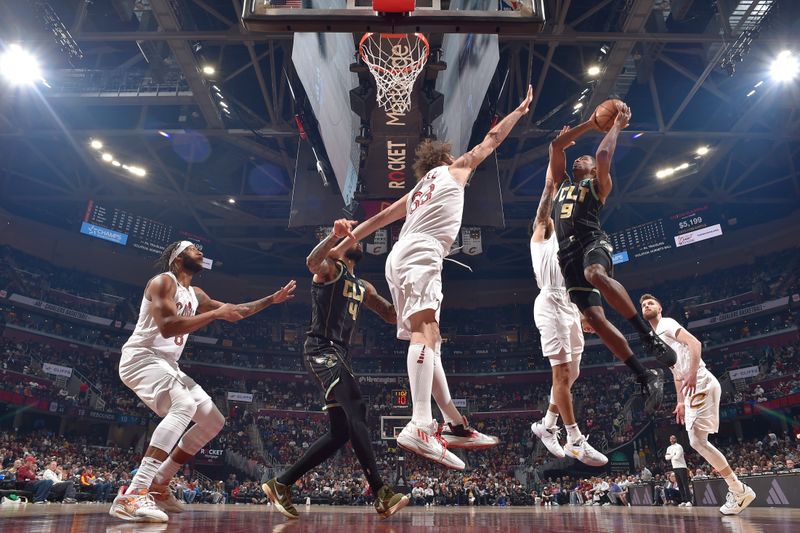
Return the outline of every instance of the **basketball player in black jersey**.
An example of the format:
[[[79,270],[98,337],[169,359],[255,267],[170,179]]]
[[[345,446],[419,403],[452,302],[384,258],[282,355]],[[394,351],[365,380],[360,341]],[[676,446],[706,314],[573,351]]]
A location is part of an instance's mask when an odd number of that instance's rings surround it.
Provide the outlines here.
[[[342,260],[329,259],[329,253],[343,236],[352,236],[349,229],[356,222],[340,219],[335,222],[332,233],[320,242],[307,258],[307,266],[313,275],[312,292],[312,317],[304,348],[304,363],[323,392],[330,425],[328,432],[311,445],[300,459],[279,476],[261,486],[279,511],[289,518],[299,518],[291,500],[291,486],[305,474],[332,456],[349,441],[362,467],[375,498],[375,507],[381,518],[387,518],[409,503],[408,496],[397,494],[383,482],[379,474],[366,423],[366,406],[353,373],[351,360],[348,351],[362,303],[390,324],[396,323],[396,313],[393,305],[379,295],[373,285],[355,276],[354,269],[363,254],[360,243],[356,242],[345,253]]]
[[[566,172],[565,149],[584,133],[592,129],[598,129],[594,114],[588,121],[562,133],[552,142],[550,163],[558,187],[554,197],[553,217],[559,246],[559,262],[571,301],[575,303],[591,327],[615,356],[626,364],[635,373],[645,395],[645,410],[650,414],[659,407],[663,396],[663,383],[660,370],[646,370],[635,356],[624,336],[605,316],[601,296],[619,313],[629,321],[639,335],[646,353],[655,357],[665,368],[674,365],[677,357],[674,351],[657,336],[648,322],[640,317],[625,288],[613,278],[612,247],[600,224],[600,212],[612,189],[610,167],[619,133],[627,126],[632,113],[626,104],[619,103],[614,123],[601,142],[594,157],[586,154],[575,160],[572,167],[574,179]]]

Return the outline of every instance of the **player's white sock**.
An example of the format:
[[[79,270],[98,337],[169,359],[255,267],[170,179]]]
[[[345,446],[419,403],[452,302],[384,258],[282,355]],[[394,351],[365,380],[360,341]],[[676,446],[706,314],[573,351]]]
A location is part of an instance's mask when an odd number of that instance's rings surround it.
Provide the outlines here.
[[[168,485],[172,479],[183,465],[173,460],[172,456],[169,456],[160,466],[153,481],[157,485]]]
[[[131,494],[140,489],[149,489],[162,463],[163,462],[151,457],[144,457],[125,494]]]
[[[447,381],[441,361],[441,353],[437,350],[434,355],[432,390],[432,394],[444,418],[445,422],[457,425],[463,423],[463,418],[452,400]]]
[[[730,489],[735,492],[740,493],[744,491],[744,484],[740,481],[735,473],[731,472],[728,476],[723,476],[729,488]]]
[[[571,425],[565,425],[569,442],[575,443],[583,437],[583,436],[576,423]]]
[[[422,344],[410,344],[407,357],[407,366],[413,410],[412,415],[412,421],[419,425],[429,426],[432,422],[431,401],[434,367],[434,350]]]
[[[542,420],[544,427],[548,429],[555,427],[558,421],[559,415],[558,413],[553,412],[548,409],[545,415]]]

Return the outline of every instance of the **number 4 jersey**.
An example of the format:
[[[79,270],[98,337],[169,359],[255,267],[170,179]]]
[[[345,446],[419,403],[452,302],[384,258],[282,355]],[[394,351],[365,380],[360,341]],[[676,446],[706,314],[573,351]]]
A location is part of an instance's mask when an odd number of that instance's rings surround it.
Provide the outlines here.
[[[423,234],[437,239],[443,247],[445,254],[449,251],[458,234],[462,220],[464,201],[464,189],[450,173],[447,166],[440,166],[429,171],[424,178],[420,180],[409,194],[406,209],[406,219],[399,236],[401,240],[415,234]]]
[[[163,337],[159,331],[151,310],[152,302],[143,296],[137,323],[134,331],[123,347],[123,350],[132,348],[138,351],[145,350],[173,361],[178,361],[185,346],[186,335],[182,335],[168,338]],[[177,287],[173,299],[179,316],[187,317],[194,316],[197,310],[198,302],[194,289],[190,286],[186,288],[180,284],[173,273],[168,272],[161,274],[171,278]]]
[[[329,347],[332,343],[347,351],[355,328],[360,309],[366,294],[366,286],[361,280],[349,272],[345,264],[340,261],[335,264],[338,271],[336,278],[324,284],[312,282],[312,313],[310,325],[305,345],[306,353],[315,351],[323,347]]]

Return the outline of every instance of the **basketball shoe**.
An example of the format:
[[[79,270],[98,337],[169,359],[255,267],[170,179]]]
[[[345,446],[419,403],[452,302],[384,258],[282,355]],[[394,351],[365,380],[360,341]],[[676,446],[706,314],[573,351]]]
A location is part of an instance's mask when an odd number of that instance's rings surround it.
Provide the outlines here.
[[[282,514],[288,518],[295,519],[299,518],[299,514],[292,502],[291,497],[291,487],[278,482],[276,478],[272,478],[261,486],[263,490],[275,506]]]
[[[386,519],[407,505],[410,501],[409,496],[397,493],[396,493],[387,485],[383,485],[376,496],[374,504],[376,510],[382,519]]]
[[[152,484],[149,491],[158,507],[165,512],[170,513],[182,513],[186,510],[185,505],[176,498],[168,485],[158,485]]]
[[[640,339],[646,354],[653,357],[666,368],[672,367],[677,362],[677,355],[675,351],[663,341],[655,331],[651,330],[647,335],[640,335]]]
[[[435,420],[427,427],[418,425],[412,421],[406,425],[397,437],[397,444],[402,448],[452,469],[465,470],[465,463],[454,454],[447,450],[448,443],[438,433],[438,424]]]
[[[531,430],[534,435],[539,438],[551,454],[558,458],[565,458],[565,451],[558,441],[559,430],[557,426],[550,428],[546,428],[541,420],[531,425]]]
[[[740,513],[752,503],[756,496],[755,492],[748,486],[743,484],[745,490],[739,493],[729,490],[726,497],[726,501],[724,505],[719,508],[720,512],[725,515],[734,515]]]
[[[648,369],[645,375],[636,379],[641,386],[642,395],[645,396],[645,413],[651,415],[661,407],[663,400],[664,393],[663,386],[663,374],[661,370],[653,369]]]
[[[132,494],[124,495],[124,487],[122,487],[112,503],[109,513],[112,516],[124,520],[130,521],[153,522],[168,522],[168,515],[159,509],[155,503],[153,496],[146,489],[142,489]]]
[[[448,447],[455,448],[477,450],[489,448],[495,446],[500,442],[497,437],[486,435],[470,427],[466,418],[462,416],[462,424],[457,424],[447,423],[440,426],[439,431],[442,439],[447,443]]]
[[[566,454],[589,466],[602,466],[608,463],[608,458],[604,455],[592,447],[588,442],[588,436],[581,436],[577,441],[571,442],[568,440],[564,448]]]

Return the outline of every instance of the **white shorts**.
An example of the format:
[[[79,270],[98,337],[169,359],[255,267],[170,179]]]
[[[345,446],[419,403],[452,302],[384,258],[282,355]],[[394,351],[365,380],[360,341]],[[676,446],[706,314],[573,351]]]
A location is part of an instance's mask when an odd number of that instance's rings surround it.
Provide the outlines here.
[[[719,428],[719,414],[721,391],[721,387],[715,376],[708,371],[701,370],[694,395],[684,398],[685,410],[685,426],[688,431],[694,429],[711,433],[717,433]]]
[[[177,363],[155,354],[152,351],[132,348],[122,349],[119,368],[119,375],[124,384],[130,388],[140,399],[147,406],[160,417],[165,417],[170,408],[172,402],[169,394],[173,387],[184,387],[198,406],[207,401],[211,401],[211,397],[190,377],[181,371]]]
[[[397,242],[388,257],[385,266],[386,278],[398,317],[397,326],[397,339],[410,340],[411,336],[410,316],[427,309],[435,310],[437,323],[439,321],[441,306],[443,300],[441,275],[444,256],[443,248],[437,239],[423,234],[413,234]]]
[[[552,366],[570,362],[574,356],[578,356],[584,352],[584,339],[578,308],[570,301],[566,290],[554,289],[543,289],[536,298],[534,305],[534,321],[540,333],[542,352],[544,356],[549,358]]]

